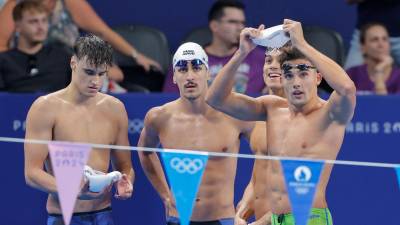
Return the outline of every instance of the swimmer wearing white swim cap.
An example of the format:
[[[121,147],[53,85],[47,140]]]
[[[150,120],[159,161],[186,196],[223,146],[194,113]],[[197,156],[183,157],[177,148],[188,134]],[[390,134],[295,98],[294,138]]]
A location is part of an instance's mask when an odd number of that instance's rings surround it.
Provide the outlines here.
[[[140,147],[157,147],[161,144],[165,148],[221,152],[238,153],[240,144],[240,136],[249,136],[254,124],[234,119],[209,107],[204,101],[208,86],[207,82],[210,77],[207,56],[202,47],[195,43],[190,42],[180,45],[173,58],[174,82],[180,90],[180,97],[176,100],[161,106],[152,108],[146,115],[144,125],[138,145]],[[233,219],[235,215],[234,199],[234,181],[236,169],[237,158],[225,157],[211,157],[206,166],[194,205],[191,220],[199,224],[225,224],[233,225]],[[172,225],[179,224],[173,196],[169,188],[160,163],[156,153],[150,152],[139,152],[141,163],[146,175],[161,197],[167,209],[167,224]]]

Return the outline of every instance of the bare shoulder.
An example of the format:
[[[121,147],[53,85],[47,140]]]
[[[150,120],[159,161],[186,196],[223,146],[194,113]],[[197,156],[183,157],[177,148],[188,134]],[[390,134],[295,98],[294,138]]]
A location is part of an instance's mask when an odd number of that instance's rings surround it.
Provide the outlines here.
[[[124,103],[122,101],[115,97],[107,94],[102,93],[98,93],[97,100],[97,105],[99,105],[106,109],[106,110],[110,110],[113,112],[117,112],[126,111]]]
[[[59,108],[58,106],[61,104],[62,104],[62,100],[60,97],[60,91],[52,93],[42,96],[41,96],[35,100],[31,106],[30,111],[39,111],[42,113],[49,114],[57,112]]]
[[[37,129],[48,128],[52,126],[55,122],[63,101],[60,97],[60,92],[55,92],[50,94],[40,97],[34,101],[29,110],[26,121],[27,125],[27,135],[32,135],[30,131],[33,129]]]
[[[153,123],[158,124],[162,122],[167,120],[173,113],[175,110],[176,112],[176,102],[174,101],[165,104],[161,106],[154,107],[149,110],[146,115],[146,121]]]

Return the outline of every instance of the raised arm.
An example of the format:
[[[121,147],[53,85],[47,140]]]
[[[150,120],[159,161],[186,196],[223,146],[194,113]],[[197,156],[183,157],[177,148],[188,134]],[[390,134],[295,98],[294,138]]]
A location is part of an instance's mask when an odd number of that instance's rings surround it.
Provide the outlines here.
[[[111,154],[113,167],[118,171],[120,171],[123,175],[121,180],[117,184],[117,189],[118,193],[117,193],[116,197],[120,199],[126,199],[131,197],[133,190],[133,185],[135,177],[134,171],[132,166],[131,155],[131,151],[117,150],[112,150]],[[115,104],[117,119],[118,117],[118,131],[117,138],[115,143],[116,145],[129,146],[128,131],[128,118],[125,107],[124,107],[123,103],[116,99],[114,103]]]
[[[139,156],[142,167],[147,177],[163,201],[166,207],[167,215],[169,215],[171,210],[175,211],[174,200],[171,193],[160,161],[158,156],[156,152],[149,152],[139,151]],[[147,147],[154,148],[159,147],[160,143],[158,133],[158,127],[157,125],[160,121],[159,115],[161,110],[160,108],[152,108],[146,115],[143,128],[138,142],[138,147]]]
[[[28,185],[34,188],[53,194],[57,193],[56,181],[54,176],[51,175],[44,170],[44,165],[45,161],[48,156],[48,149],[47,145],[41,144],[37,144],[25,143],[24,148],[24,157],[25,155],[24,166],[25,180]],[[54,123],[54,109],[50,109],[51,107],[49,103],[46,99],[46,97],[41,97],[35,101],[28,112],[26,123],[26,132],[25,139],[52,140],[52,130]]]
[[[8,44],[12,37],[14,32],[15,26],[12,16],[12,12],[16,4],[16,0],[8,0],[0,9],[0,28],[1,26],[0,33],[0,52],[8,50],[9,48]]]
[[[259,33],[263,26],[258,29],[250,28],[243,29],[240,35],[240,46],[228,63],[222,68],[216,77],[208,91],[206,99],[207,103],[214,108],[234,117],[241,120],[266,120],[266,109],[260,99],[256,99],[248,96],[232,92],[233,84],[234,86],[234,77],[238,68],[247,56],[256,46],[250,39],[252,37],[256,37],[261,34]]]
[[[131,45],[117,33],[110,28],[97,14],[86,0],[65,0],[65,4],[73,19],[76,24],[82,29],[89,32],[99,36],[110,43],[116,50],[130,57],[132,57],[136,60],[138,64],[142,65],[147,72],[151,66],[153,66],[160,70],[162,70],[160,64],[149,58],[139,52]]]
[[[356,101],[356,89],[353,82],[345,71],[336,63],[332,60],[315,49],[306,42],[304,38],[301,23],[288,19],[284,19],[284,30],[289,33],[292,42],[292,46],[296,48],[304,54],[317,68],[327,82],[334,90],[329,99],[327,105],[331,120],[345,124],[350,121],[354,113]]]

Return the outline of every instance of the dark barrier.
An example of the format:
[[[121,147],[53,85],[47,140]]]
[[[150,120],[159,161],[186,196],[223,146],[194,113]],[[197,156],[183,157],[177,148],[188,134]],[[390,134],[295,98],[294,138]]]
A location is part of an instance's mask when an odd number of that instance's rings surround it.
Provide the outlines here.
[[[328,188],[328,202],[334,218],[334,224],[351,225],[399,224],[397,217],[399,207],[396,203],[400,200],[400,194],[394,169],[347,166],[338,165],[334,168]],[[362,96],[358,98],[356,112],[352,122],[348,127],[343,146],[338,159],[361,161],[400,163],[399,139],[400,135],[400,96],[381,97],[377,96]],[[2,155],[0,162],[0,170],[3,174],[0,190],[3,195],[0,208],[1,216],[1,225],[16,225],[45,224],[46,218],[45,202],[46,194],[28,187],[25,183],[23,173],[23,144],[0,142],[0,148]],[[126,201],[113,200],[113,212],[116,224],[121,225],[127,224],[154,225],[165,224],[165,217],[162,204],[157,194],[152,188],[143,173],[136,152],[132,157],[136,173],[136,181],[134,187],[134,197]],[[0,136],[15,137],[24,137],[26,111],[38,95],[13,94],[1,93],[0,98]],[[137,140],[143,124],[143,118],[145,114],[151,107],[160,105],[177,97],[176,96],[155,94],[149,95],[130,94],[116,96],[125,103],[129,117],[129,130],[131,145],[136,146]],[[240,199],[243,190],[249,179],[252,167],[252,161],[247,159],[240,159],[238,166],[235,193],[236,202]],[[250,153],[247,143],[243,141],[241,153]]]

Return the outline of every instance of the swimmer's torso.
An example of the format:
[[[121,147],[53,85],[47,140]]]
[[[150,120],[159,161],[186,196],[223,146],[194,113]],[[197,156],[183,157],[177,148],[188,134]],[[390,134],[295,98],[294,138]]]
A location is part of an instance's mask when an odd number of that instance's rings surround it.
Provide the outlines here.
[[[48,104],[52,104],[52,109],[54,109],[55,115],[53,126],[53,140],[80,142],[103,144],[114,144],[117,136],[118,130],[116,112],[111,111],[114,99],[112,97],[98,93],[96,96],[96,103],[89,106],[72,104],[65,99],[62,91],[47,96]],[[104,172],[108,170],[110,158],[110,149],[92,149],[87,164],[96,170]],[[111,194],[110,194],[101,199],[91,200],[77,200],[75,205],[74,212],[85,212],[99,210],[108,207],[111,203]],[[50,194],[47,203],[47,209],[49,213],[61,213],[59,201],[57,196]],[[47,172],[53,174],[50,163],[50,159],[48,156],[45,163]]]
[[[222,113],[216,111],[208,107],[206,114],[185,113],[178,109],[176,101],[165,105],[161,109],[162,118],[157,119],[158,129],[160,141],[164,148],[195,150],[203,151],[222,152],[237,153],[238,151],[240,142],[239,137],[241,132],[239,126],[240,122]],[[220,157],[209,157],[209,158],[195,202],[191,219],[193,221],[203,221],[214,220],[224,218],[233,218],[235,214],[233,198],[234,196],[234,181],[237,162],[236,158]]]
[[[267,138],[268,154],[275,156],[284,156],[325,159],[335,159],[342,143],[345,130],[345,126],[330,121],[326,107],[322,107],[327,103],[321,101],[318,108],[306,115],[298,113],[291,115],[288,108],[272,108],[268,111]],[[278,214],[287,213],[291,212],[291,209],[281,168],[280,162],[271,160],[268,165],[267,180],[273,182],[267,182],[267,191],[270,204],[273,213]],[[325,196],[325,191],[332,168],[332,165],[325,165],[321,173],[319,185],[316,191],[313,207],[320,208],[327,207]]]
[[[255,216],[257,220],[259,219],[266,213],[270,210],[267,197],[267,188],[266,190],[267,182],[267,168],[269,160],[257,159],[259,160],[255,160],[254,169],[253,180],[254,196],[255,194],[254,203],[254,208]],[[254,129],[251,134],[250,142],[251,148],[254,154],[259,155],[267,155],[266,134],[266,122],[257,122]]]

